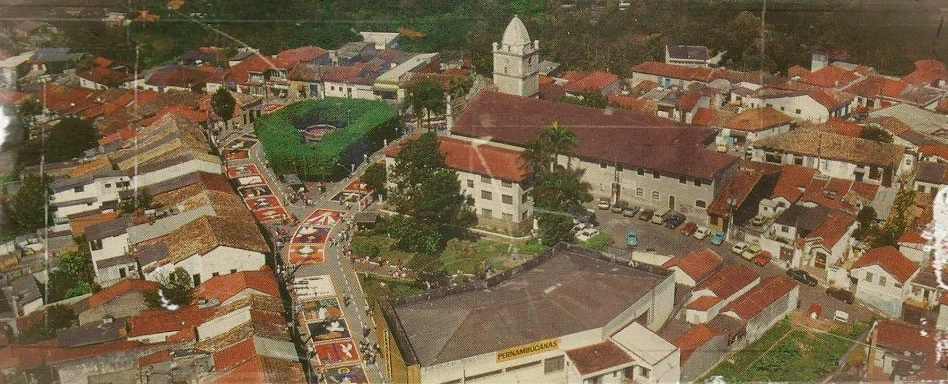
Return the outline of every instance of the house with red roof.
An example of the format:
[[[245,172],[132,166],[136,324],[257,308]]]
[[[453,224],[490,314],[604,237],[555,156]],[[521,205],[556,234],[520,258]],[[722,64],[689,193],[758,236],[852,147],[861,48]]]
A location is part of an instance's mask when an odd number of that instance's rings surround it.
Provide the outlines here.
[[[908,283],[920,270],[919,265],[909,259],[893,246],[885,246],[871,249],[862,255],[851,267],[849,273],[851,278],[855,280],[855,292],[856,298],[892,317],[897,318],[901,316],[903,299],[908,295],[910,288]]]
[[[922,232],[911,229],[907,229],[898,240],[897,243],[899,250],[902,254],[911,260],[921,265],[928,263],[935,250],[926,250],[929,241]]]
[[[528,171],[521,157],[522,150],[518,148],[489,142],[480,142],[460,137],[447,137],[439,136],[440,151],[444,154],[446,165],[457,172],[461,187],[461,193],[473,197],[473,205],[480,224],[501,229],[518,229],[529,228],[532,224],[532,200],[527,197],[527,192],[531,189],[533,180],[532,172]],[[386,169],[391,172],[401,147],[391,147],[386,150]]]
[[[769,218],[777,217],[801,198],[816,173],[816,169],[790,164],[780,165],[780,172],[773,190],[770,195],[762,199],[759,204],[759,214]]]
[[[692,295],[689,301],[685,306],[685,318],[687,322],[694,324],[706,323],[717,315],[723,307],[755,286],[761,281],[759,275],[744,264],[740,263],[726,266],[720,269],[692,289]]]
[[[564,87],[566,94],[575,97],[581,97],[585,94],[596,92],[606,95],[617,93],[621,84],[619,76],[605,71],[594,71],[589,73],[578,73],[578,76],[571,76],[573,79],[568,82]]]
[[[692,327],[682,334],[670,340],[680,351],[681,382],[695,382],[716,365],[728,352],[728,338],[726,333],[703,324],[699,324]]]
[[[939,334],[931,330],[897,321],[889,320],[883,320],[874,323],[866,344],[866,354],[869,358],[864,381],[869,382],[934,382],[943,381],[948,374],[948,359],[942,351]]]
[[[277,278],[269,268],[256,271],[245,271],[215,276],[196,287],[192,293],[196,304],[202,300],[209,302],[215,300],[219,303],[224,304],[254,294],[269,295],[275,297],[280,297],[280,293]]]
[[[770,107],[746,109],[735,116],[723,124],[723,128],[731,129],[731,135],[738,138],[738,143],[744,145],[752,145],[754,141],[786,132],[790,130],[793,119],[785,114]]]
[[[767,86],[751,91],[746,91],[738,100],[734,100],[745,108],[772,107],[796,120],[814,122],[822,122],[833,117],[845,117],[849,115],[854,107],[855,96],[851,93],[831,88],[824,88],[802,83],[791,82],[777,87]],[[739,96],[732,95],[732,99]]]
[[[143,84],[144,89],[159,92],[179,91],[182,92],[203,92],[208,82],[218,82],[222,72],[218,68],[212,67],[195,67],[175,64],[154,69],[146,75]]]
[[[719,316],[725,316],[740,321],[743,325],[744,338],[739,344],[746,345],[758,339],[770,328],[797,307],[799,299],[799,286],[797,282],[785,275],[776,275],[764,279],[758,284],[723,308]],[[717,323],[713,319],[710,323]]]
[[[841,262],[848,252],[852,232],[856,227],[856,223],[853,217],[838,211],[835,211],[827,216],[825,220],[803,239],[804,245],[803,249],[804,255],[809,255],[809,265],[819,268],[828,268]],[[847,279],[843,276],[840,281],[846,283]],[[808,258],[804,257],[804,262]]]
[[[800,82],[820,87],[841,89],[853,83],[861,78],[860,74],[853,71],[848,70],[836,65],[829,65],[801,76]]]
[[[715,252],[709,248],[697,251],[681,256],[674,256],[661,266],[674,272],[676,284],[680,284],[688,286],[693,286],[703,281],[710,276],[722,265],[723,259]]]
[[[80,326],[101,321],[108,318],[116,319],[133,317],[138,315],[140,311],[147,309],[145,302],[145,293],[157,290],[158,286],[156,282],[129,278],[107,287],[89,297],[89,308],[78,314]]]
[[[77,73],[79,80],[79,85],[84,88],[98,90],[102,90],[112,88],[134,88],[136,83],[135,73],[126,66],[116,63],[109,59],[98,57],[93,60],[93,67],[87,70]]]
[[[914,62],[915,67],[914,71],[902,77],[902,80],[907,83],[922,86],[929,86],[939,88],[944,88],[948,87],[948,70],[943,62],[932,59],[921,59]]]

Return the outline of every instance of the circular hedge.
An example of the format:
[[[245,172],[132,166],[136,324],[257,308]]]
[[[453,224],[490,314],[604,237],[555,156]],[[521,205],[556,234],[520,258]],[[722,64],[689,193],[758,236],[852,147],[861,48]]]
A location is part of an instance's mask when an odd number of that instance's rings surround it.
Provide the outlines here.
[[[254,124],[256,134],[260,140],[270,166],[279,174],[296,174],[305,179],[316,180],[337,180],[348,174],[351,165],[363,161],[362,155],[374,152],[383,146],[383,140],[396,137],[399,121],[396,108],[379,101],[352,99],[328,98],[301,101],[287,106],[271,114],[259,117]],[[316,144],[307,144],[301,129],[316,123],[327,123],[340,127],[327,134]]]

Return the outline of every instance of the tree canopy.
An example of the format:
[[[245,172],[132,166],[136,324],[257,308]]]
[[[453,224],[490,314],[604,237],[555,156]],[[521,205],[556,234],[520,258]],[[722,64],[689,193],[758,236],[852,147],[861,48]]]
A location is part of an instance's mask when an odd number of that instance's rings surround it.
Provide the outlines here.
[[[367,185],[367,188],[373,191],[377,194],[383,193],[386,185],[387,177],[385,166],[379,163],[373,163],[365,169],[364,173],[361,175],[360,180]]]
[[[75,159],[83,156],[85,151],[98,147],[98,133],[91,120],[87,120],[74,117],[68,117],[63,119],[47,131],[45,141],[40,137],[24,142],[17,153],[17,163],[21,165],[35,165],[40,163],[41,155],[45,153],[45,161],[50,162],[57,162]]]
[[[36,229],[43,228],[47,218],[52,224],[51,213],[45,217],[45,205],[47,201],[47,193],[49,182],[49,178],[36,175],[25,175],[22,180],[19,188],[6,204],[9,209],[10,217],[17,224],[16,229],[21,232],[35,231]]]
[[[410,106],[413,113],[416,117],[420,118],[424,112],[429,128],[432,113],[439,114],[445,113],[446,107],[445,90],[439,83],[429,79],[422,79],[409,85],[406,90],[406,103]]]
[[[50,273],[48,292],[49,303],[98,291],[101,287],[95,281],[95,272],[88,244],[83,235],[74,239],[78,250],[61,254],[57,258],[57,263],[55,267]]]
[[[236,101],[232,95],[224,87],[220,87],[213,95],[210,101],[211,106],[216,115],[223,121],[230,121],[234,116],[234,110],[236,105]]]
[[[159,277],[158,282],[158,289],[154,291],[145,292],[145,302],[148,307],[155,308],[174,306],[181,306],[190,304],[193,299],[193,282],[189,273],[183,268],[177,267],[171,273]]]
[[[422,135],[416,140],[407,142],[401,149],[395,160],[395,164],[392,169],[390,182],[394,184],[394,189],[389,194],[389,201],[399,215],[392,217],[389,223],[389,234],[398,241],[397,246],[404,250],[432,256],[429,265],[421,265],[422,269],[435,270],[439,269],[433,263],[448,240],[462,236],[469,227],[475,224],[477,220],[468,203],[468,197],[462,194],[456,172],[446,167],[444,161],[444,155],[440,152],[437,136],[430,132]],[[424,256],[416,258],[423,264]]]

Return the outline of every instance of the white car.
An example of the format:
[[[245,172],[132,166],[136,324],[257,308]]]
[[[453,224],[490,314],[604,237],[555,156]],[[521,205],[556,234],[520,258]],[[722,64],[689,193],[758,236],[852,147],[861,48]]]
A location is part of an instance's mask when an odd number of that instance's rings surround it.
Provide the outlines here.
[[[596,229],[592,228],[586,228],[576,233],[575,237],[578,241],[582,242],[586,241],[600,233],[600,231]]]
[[[601,210],[609,210],[611,207],[610,200],[606,198],[600,198],[597,205],[597,208]]]
[[[749,248],[748,244],[744,242],[738,242],[731,248],[731,252],[740,255]]]
[[[695,239],[702,240],[706,238],[706,237],[710,235],[710,229],[706,227],[700,226],[696,229],[696,230],[693,236]]]

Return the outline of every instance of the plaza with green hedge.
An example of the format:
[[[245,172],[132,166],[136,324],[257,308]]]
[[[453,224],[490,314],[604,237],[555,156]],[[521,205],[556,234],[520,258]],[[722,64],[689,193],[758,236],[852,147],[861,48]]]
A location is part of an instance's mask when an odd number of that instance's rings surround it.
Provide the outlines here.
[[[336,181],[349,173],[351,164],[359,164],[363,159],[363,154],[369,154],[381,148],[385,140],[398,136],[399,120],[397,109],[379,101],[351,99],[328,98],[316,100],[307,100],[289,105],[269,115],[261,116],[255,123],[255,131],[261,142],[269,164],[277,174],[296,174],[305,179]],[[302,130],[314,126],[331,126],[336,128],[324,134],[316,143],[307,142]]]

